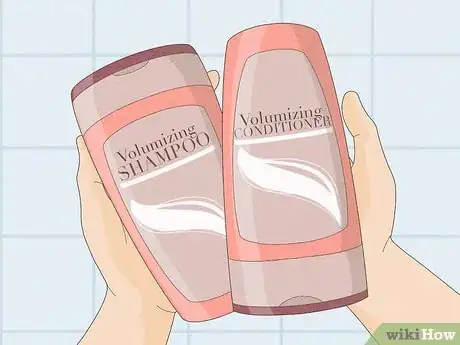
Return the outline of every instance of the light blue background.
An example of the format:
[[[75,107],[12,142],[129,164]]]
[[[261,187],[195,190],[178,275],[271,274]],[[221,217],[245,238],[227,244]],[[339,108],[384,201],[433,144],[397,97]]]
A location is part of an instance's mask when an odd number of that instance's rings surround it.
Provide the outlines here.
[[[460,112],[458,106],[460,71],[460,3],[456,0],[148,0],[1,0],[1,91],[2,180],[1,284],[0,345],[35,345],[75,344],[91,321],[101,302],[105,286],[93,264],[81,235],[75,178],[77,159],[74,141],[78,132],[69,97],[71,87],[94,69],[122,56],[158,45],[182,42],[191,42],[201,55],[207,68],[221,71],[226,40],[239,30],[262,23],[278,21],[293,21],[318,28],[323,38],[339,95],[351,88],[360,92],[363,102],[376,121],[397,183],[398,203],[395,236],[397,242],[456,289],[460,291],[460,276],[455,268],[460,260],[460,223],[457,216],[460,210]],[[312,315],[261,318],[233,315],[208,323],[190,325],[176,319],[170,345],[244,344],[278,345],[283,344],[361,344],[367,339],[367,333],[346,308]]]

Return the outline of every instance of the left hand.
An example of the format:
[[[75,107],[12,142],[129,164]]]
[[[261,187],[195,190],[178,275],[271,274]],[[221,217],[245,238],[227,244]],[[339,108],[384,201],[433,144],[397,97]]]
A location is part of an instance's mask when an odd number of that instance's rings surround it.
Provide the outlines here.
[[[101,180],[96,170],[82,137],[76,138],[80,158],[77,179],[81,205],[81,218],[83,233],[91,254],[101,273],[107,285],[107,289],[103,305],[92,325],[82,340],[81,344],[129,344],[133,345],[150,343],[151,339],[149,333],[156,339],[155,343],[166,344],[175,313],[175,309],[163,292],[147,267],[122,223],[111,201],[106,193]],[[215,70],[208,73],[213,88],[217,88],[219,81],[219,75]],[[160,326],[165,330],[159,331]]]

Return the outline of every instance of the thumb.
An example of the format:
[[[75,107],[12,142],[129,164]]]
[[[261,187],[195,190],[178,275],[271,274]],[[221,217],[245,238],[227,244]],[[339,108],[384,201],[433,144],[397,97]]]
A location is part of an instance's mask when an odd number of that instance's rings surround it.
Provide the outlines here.
[[[389,169],[380,140],[376,126],[372,119],[368,115],[361,102],[357,93],[350,91],[345,94],[342,104],[342,112],[346,126],[353,137],[355,157],[353,167],[359,169],[365,169],[367,173],[374,177],[380,173],[389,171]]]
[[[216,90],[219,84],[220,80],[220,76],[217,70],[212,70],[208,72],[208,76],[214,89],[215,90]]]
[[[126,243],[126,236],[121,221],[110,200],[107,195],[82,137],[77,138],[77,145],[79,153],[79,166],[77,176],[77,183],[80,196],[81,218],[83,233],[88,246],[94,259],[103,272],[107,266],[111,266],[110,258],[113,253],[119,253],[119,249],[123,247]]]

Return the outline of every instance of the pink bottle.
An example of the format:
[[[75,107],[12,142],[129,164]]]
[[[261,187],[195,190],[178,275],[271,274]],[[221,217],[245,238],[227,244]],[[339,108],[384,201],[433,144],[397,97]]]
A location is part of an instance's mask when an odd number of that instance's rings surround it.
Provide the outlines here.
[[[84,79],[73,88],[71,96],[78,123],[92,158],[109,196],[145,263],[179,314],[187,321],[206,321],[232,312],[225,234],[221,156],[221,111],[212,86],[202,63],[194,49],[188,45],[171,45],[141,52],[122,59],[102,68]]]
[[[346,141],[335,90],[327,59],[318,33],[311,28],[294,24],[271,24],[251,28],[235,35],[228,42],[225,61],[223,105],[223,131],[224,182],[230,276],[234,310],[241,313],[263,315],[279,315],[312,312],[340,307],[357,302],[367,297],[367,285],[358,215]]]

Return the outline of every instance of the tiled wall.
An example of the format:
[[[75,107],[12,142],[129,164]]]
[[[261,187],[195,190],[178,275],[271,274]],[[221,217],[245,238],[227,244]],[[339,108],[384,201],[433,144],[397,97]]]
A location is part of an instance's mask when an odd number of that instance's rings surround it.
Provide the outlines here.
[[[3,333],[3,345],[75,344],[99,307],[105,286],[96,271],[81,235],[75,178],[77,155],[74,145],[77,130],[70,104],[69,91],[76,82],[93,70],[121,56],[152,46],[178,42],[190,42],[197,48],[208,68],[222,70],[225,40],[238,30],[258,24],[276,21],[292,21],[316,27],[323,36],[339,95],[350,89],[359,90],[366,106],[376,120],[397,182],[398,204],[395,237],[400,244],[455,288],[460,290],[460,276],[452,263],[460,261],[460,224],[458,220],[460,187],[460,111],[458,105],[460,70],[460,4],[453,0],[134,0],[1,0],[2,33],[1,38],[1,97],[2,174],[1,299],[0,329]],[[361,344],[368,337],[359,323],[345,308],[313,315],[278,318],[263,318],[232,315],[209,323],[191,325],[177,319],[170,345],[243,344]]]

